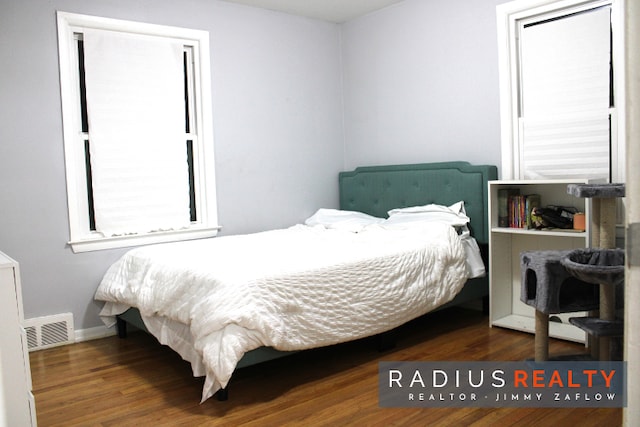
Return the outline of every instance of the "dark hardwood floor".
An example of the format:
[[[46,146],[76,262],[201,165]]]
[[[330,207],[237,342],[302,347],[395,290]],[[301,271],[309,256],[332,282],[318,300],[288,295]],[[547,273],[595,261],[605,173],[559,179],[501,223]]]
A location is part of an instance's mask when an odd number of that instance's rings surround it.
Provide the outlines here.
[[[477,311],[453,308],[424,316],[397,330],[397,347],[385,352],[377,352],[375,339],[366,339],[328,348],[307,351],[256,366],[242,369],[235,373],[229,389],[229,401],[221,402],[213,398],[199,404],[203,379],[192,377],[190,367],[173,352],[142,332],[132,333],[126,340],[113,337],[30,353],[32,376],[39,426],[229,426],[244,425],[267,426],[297,425],[420,426],[621,426],[622,409],[535,408],[379,408],[378,403],[378,361],[455,361],[484,360],[515,361],[533,357],[533,335],[488,326],[488,318]],[[584,353],[583,345],[551,339],[551,354]]]

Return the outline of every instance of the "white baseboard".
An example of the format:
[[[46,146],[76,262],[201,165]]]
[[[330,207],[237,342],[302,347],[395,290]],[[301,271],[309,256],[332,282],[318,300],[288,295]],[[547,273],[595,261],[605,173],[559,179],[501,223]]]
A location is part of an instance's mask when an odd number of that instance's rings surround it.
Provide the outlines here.
[[[105,326],[97,326],[97,327],[82,329],[75,331],[75,343],[97,339],[103,338],[116,335],[116,328],[114,327],[109,328]]]

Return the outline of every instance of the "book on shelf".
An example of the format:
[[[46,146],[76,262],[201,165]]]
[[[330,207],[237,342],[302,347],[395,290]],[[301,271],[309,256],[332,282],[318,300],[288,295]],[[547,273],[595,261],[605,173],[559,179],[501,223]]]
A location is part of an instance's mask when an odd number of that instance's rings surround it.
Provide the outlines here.
[[[518,194],[513,194],[508,197],[508,227],[514,228],[531,229],[535,228],[535,227],[531,219],[531,213],[534,208],[540,206],[540,194],[534,194],[524,195]]]
[[[510,227],[510,199],[512,196],[519,195],[519,189],[515,188],[499,188],[498,191],[498,227]]]
[[[532,229],[536,228],[534,223],[532,221],[531,217],[533,209],[541,206],[540,198],[540,194],[531,194],[526,196],[525,197],[525,225],[527,229]]]

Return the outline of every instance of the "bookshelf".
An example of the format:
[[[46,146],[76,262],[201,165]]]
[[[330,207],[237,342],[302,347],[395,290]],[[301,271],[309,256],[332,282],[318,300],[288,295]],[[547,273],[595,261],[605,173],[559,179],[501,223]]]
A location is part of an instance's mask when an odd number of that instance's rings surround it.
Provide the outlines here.
[[[535,317],[534,309],[520,301],[521,285],[520,253],[526,251],[549,250],[566,250],[589,247],[591,239],[591,204],[589,199],[578,198],[566,193],[567,185],[571,183],[589,183],[589,180],[533,180],[489,181],[489,268],[490,290],[490,326],[497,326],[531,333],[535,332]],[[574,207],[585,214],[585,230],[581,231],[552,228],[540,230],[505,226],[499,222],[499,192],[506,189],[517,190],[521,196],[535,194],[540,195],[540,206],[544,207],[549,205]],[[555,314],[561,322],[551,321],[549,328],[549,336],[577,342],[585,342],[586,337],[583,331],[569,323],[568,318],[583,315],[582,313]]]

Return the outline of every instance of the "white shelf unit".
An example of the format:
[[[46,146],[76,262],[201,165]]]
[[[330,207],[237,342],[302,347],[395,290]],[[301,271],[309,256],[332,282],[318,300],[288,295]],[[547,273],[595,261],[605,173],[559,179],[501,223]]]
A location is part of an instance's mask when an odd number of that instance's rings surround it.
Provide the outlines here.
[[[35,403],[32,388],[30,365],[26,336],[23,325],[22,299],[19,266],[17,262],[0,252],[0,319],[2,319],[2,328],[0,328],[0,426],[36,426]]]
[[[591,239],[591,204],[589,199],[578,198],[567,193],[567,184],[589,184],[588,180],[516,180],[512,181],[489,181],[489,212],[490,228],[489,251],[490,305],[490,325],[512,329],[531,333],[535,333],[535,309],[520,301],[521,287],[520,254],[525,251],[565,250],[589,247]],[[498,226],[498,190],[503,188],[519,189],[521,195],[540,194],[542,207],[549,205],[572,206],[585,213],[586,231],[580,232],[569,230],[531,230]],[[549,327],[549,336],[572,341],[584,343],[586,339],[586,333],[568,322],[568,317],[585,315],[582,313],[565,313],[556,315],[562,322],[551,321]]]

